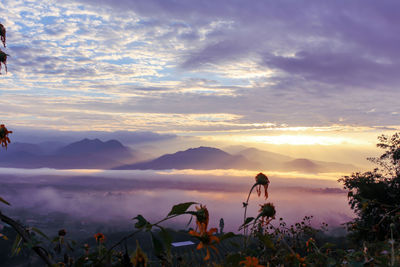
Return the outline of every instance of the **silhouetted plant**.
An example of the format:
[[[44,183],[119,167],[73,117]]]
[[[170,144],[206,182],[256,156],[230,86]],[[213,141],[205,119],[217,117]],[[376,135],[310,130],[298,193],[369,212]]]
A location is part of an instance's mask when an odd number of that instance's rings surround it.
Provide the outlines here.
[[[342,177],[339,181],[344,184],[344,188],[348,190],[348,197],[350,206],[355,212],[357,216],[354,220],[348,223],[348,228],[353,239],[358,242],[367,241],[381,241],[390,237],[390,224],[394,223],[397,229],[399,228],[400,208],[400,135],[397,133],[391,136],[387,136],[383,135],[378,138],[380,142],[376,145],[386,151],[378,158],[368,158],[379,166],[372,171],[362,173],[358,172],[351,175]],[[399,235],[396,231],[395,236]]]

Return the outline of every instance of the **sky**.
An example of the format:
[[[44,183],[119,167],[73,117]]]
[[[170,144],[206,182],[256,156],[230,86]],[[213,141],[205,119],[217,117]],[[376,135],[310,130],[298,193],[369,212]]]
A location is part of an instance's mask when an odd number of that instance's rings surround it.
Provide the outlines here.
[[[2,0],[0,4],[1,22],[7,29],[7,48],[1,48],[9,55],[7,75],[2,71],[0,87],[0,121],[13,129],[71,131],[143,131],[199,138],[215,142],[223,141],[261,143],[277,145],[349,145],[372,146],[379,134],[400,130],[400,78],[398,71],[400,64],[400,3],[396,1],[316,1],[215,0],[211,1],[169,0],[29,0]]]

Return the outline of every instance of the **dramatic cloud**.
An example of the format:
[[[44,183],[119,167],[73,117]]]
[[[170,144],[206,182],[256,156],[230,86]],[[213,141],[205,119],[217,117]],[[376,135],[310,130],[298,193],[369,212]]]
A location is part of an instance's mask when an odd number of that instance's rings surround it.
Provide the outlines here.
[[[339,126],[392,127],[398,130],[400,92],[397,88],[400,84],[397,72],[400,65],[399,4],[395,1],[274,1],[226,1],[112,0],[41,1],[5,0],[0,5],[3,16],[1,21],[7,28],[8,37],[9,73],[1,77],[0,90],[3,122],[12,126],[41,127],[68,130],[133,130],[183,133],[207,131],[247,131],[289,126],[320,127]]]

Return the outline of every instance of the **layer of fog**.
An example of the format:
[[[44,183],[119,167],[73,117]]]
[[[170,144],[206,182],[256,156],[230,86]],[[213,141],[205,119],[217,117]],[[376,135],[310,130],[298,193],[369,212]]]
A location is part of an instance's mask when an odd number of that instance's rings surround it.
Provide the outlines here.
[[[210,212],[211,226],[218,226],[220,218],[224,218],[226,230],[236,230],[243,220],[243,213],[242,202],[246,199],[248,191],[254,182],[255,173],[238,172],[233,170],[197,172],[189,170],[185,171],[111,171],[89,170],[63,170],[41,169],[29,170],[0,168],[0,196],[8,200],[13,206],[5,208],[3,204],[1,208],[6,213],[18,210],[49,217],[54,212],[64,213],[78,221],[95,222],[111,225],[117,222],[122,225],[132,224],[132,218],[140,214],[153,221],[163,218],[169,211],[172,205],[183,202],[193,201],[207,205]],[[268,174],[271,181],[268,202],[273,202],[277,210],[276,218],[283,217],[286,222],[291,223],[299,221],[306,215],[314,215],[314,224],[326,222],[332,225],[339,225],[351,219],[352,213],[348,206],[346,194],[334,179],[315,179],[311,179],[304,174],[288,173],[286,179],[284,173]],[[259,208],[259,204],[264,202],[264,198],[253,193],[249,207],[248,216],[255,216]],[[183,227],[190,218],[187,217],[175,220],[169,226]]]

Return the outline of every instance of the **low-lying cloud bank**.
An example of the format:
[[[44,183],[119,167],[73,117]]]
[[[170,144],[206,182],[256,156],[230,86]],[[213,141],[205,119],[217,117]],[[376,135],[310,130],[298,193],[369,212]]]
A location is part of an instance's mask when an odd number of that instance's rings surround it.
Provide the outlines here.
[[[25,211],[34,214],[49,216],[55,212],[66,214],[75,220],[108,224],[117,222],[122,225],[132,224],[131,218],[139,214],[154,220],[161,218],[166,215],[174,204],[190,201],[194,201],[207,205],[210,211],[211,221],[211,226],[217,226],[221,217],[225,219],[226,230],[236,230],[241,223],[243,214],[242,203],[245,199],[248,191],[254,182],[254,175],[235,175],[225,170],[225,175],[197,174],[181,174],[170,172],[138,171],[58,171],[46,169],[40,170],[28,170],[17,172],[7,169],[3,169],[0,178],[0,195],[13,204],[10,208],[6,208],[5,212]],[[332,225],[338,225],[351,219],[352,213],[347,204],[346,194],[335,180],[328,180],[284,178],[270,175],[271,182],[268,201],[273,202],[277,209],[277,218],[282,217],[289,223],[298,222],[304,215],[315,215],[314,223],[327,222]],[[255,215],[264,198],[258,198],[254,193],[251,198],[248,215]],[[189,217],[176,220],[183,225]]]

